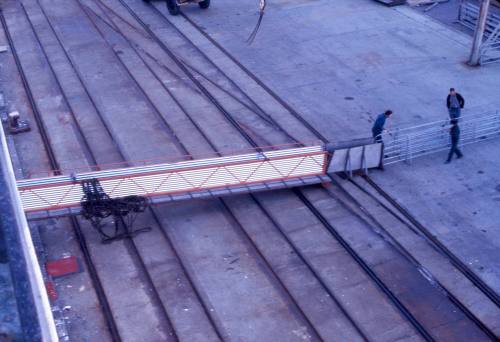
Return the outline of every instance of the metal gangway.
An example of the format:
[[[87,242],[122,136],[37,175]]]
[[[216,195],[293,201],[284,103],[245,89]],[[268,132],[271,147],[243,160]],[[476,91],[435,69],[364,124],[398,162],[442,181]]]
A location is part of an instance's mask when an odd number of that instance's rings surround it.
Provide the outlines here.
[[[28,220],[81,214],[85,196],[85,185],[96,184],[104,191],[107,199],[120,201],[135,196],[148,200],[148,206],[166,202],[227,196],[259,191],[281,189],[329,182],[328,172],[351,172],[379,167],[382,159],[382,143],[373,143],[372,139],[340,145],[313,144],[309,146],[276,146],[220,157],[164,163],[157,163],[139,166],[118,168],[89,172],[64,172],[60,170],[41,178],[15,179],[13,163],[14,157],[9,149],[3,128],[0,124],[0,188],[3,192],[0,198],[0,223],[9,228],[10,241],[18,241],[10,244],[9,255],[18,270],[13,275],[21,277],[24,285],[22,294],[23,314],[30,319],[26,332],[33,340],[58,341],[56,326],[61,323],[53,316],[30,232]],[[124,236],[130,236],[144,229],[129,231],[127,226]]]
[[[274,147],[270,150],[211,158],[148,165],[78,173],[71,173],[40,178],[17,180],[17,187],[27,219],[41,219],[69,215],[77,215],[81,213],[81,202],[85,195],[84,185],[91,181],[98,182],[101,190],[110,198],[125,198],[131,196],[147,197],[150,205],[167,202],[223,196],[261,191],[295,187],[321,183],[329,181],[328,172],[345,172],[350,174],[357,170],[367,170],[381,165],[382,158],[382,144],[374,143],[370,138],[368,143],[352,144],[340,147],[335,145],[289,146]]]
[[[480,64],[482,65],[500,61],[500,15],[493,13],[489,13],[487,17],[484,35],[485,38],[480,47]],[[474,30],[477,24],[479,13],[479,6],[467,1],[462,1],[459,9],[458,22],[469,29]]]
[[[441,120],[406,128],[398,128],[394,130],[383,134],[384,147],[384,165],[387,165],[399,162],[404,162],[411,163],[413,159],[422,156],[450,149],[449,119]],[[485,113],[472,116],[466,115],[461,117],[459,121],[459,125],[461,132],[460,146],[466,145],[494,138],[500,136],[500,111],[489,113]]]

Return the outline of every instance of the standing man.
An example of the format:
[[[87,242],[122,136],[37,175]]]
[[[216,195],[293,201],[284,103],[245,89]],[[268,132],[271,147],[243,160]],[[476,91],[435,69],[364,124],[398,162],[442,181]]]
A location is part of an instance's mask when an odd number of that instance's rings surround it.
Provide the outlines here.
[[[372,128],[372,134],[375,141],[376,142],[382,142],[382,138],[381,136],[384,130],[385,122],[386,124],[386,119],[390,117],[393,113],[392,110],[387,110],[383,113],[378,115],[376,119]]]
[[[450,133],[451,143],[451,147],[450,152],[449,152],[447,161],[445,163],[447,164],[451,162],[454,153],[456,154],[458,159],[462,158],[463,156],[462,152],[459,150],[458,145],[460,137],[460,129],[458,125],[458,119],[453,119],[449,122],[451,123]]]
[[[461,113],[461,109],[463,109],[465,103],[464,99],[460,94],[456,92],[454,88],[450,88],[450,92],[447,97],[447,106],[449,113],[450,119],[457,119],[460,117]]]

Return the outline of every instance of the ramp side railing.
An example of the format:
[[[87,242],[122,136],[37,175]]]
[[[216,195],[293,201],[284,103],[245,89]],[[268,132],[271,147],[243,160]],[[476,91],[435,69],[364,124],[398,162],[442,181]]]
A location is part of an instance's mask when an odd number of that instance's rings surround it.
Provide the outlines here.
[[[487,18],[484,35],[485,40],[482,43],[480,47],[480,64],[486,64],[500,61],[500,15],[493,13],[489,13]],[[460,6],[458,19],[459,23],[468,28],[474,30],[476,26],[479,15],[479,6],[467,1],[463,1]]]
[[[472,30],[474,30],[476,26],[479,15],[479,6],[467,1],[463,1],[460,6],[459,11],[458,20],[460,24]],[[500,15],[489,12],[486,23],[485,32],[484,34],[486,38],[491,34],[500,23]]]
[[[406,128],[399,128],[383,135],[384,145],[384,164],[386,165],[404,161],[410,163],[414,158],[446,150],[450,148],[449,119],[448,119]],[[500,136],[500,112],[497,111],[493,113],[486,113],[474,116],[468,116],[462,117],[459,121],[459,125],[461,132],[460,144],[465,145],[489,139]]]
[[[488,37],[480,46],[480,63],[482,65],[495,62],[500,61],[500,22],[492,33]]]

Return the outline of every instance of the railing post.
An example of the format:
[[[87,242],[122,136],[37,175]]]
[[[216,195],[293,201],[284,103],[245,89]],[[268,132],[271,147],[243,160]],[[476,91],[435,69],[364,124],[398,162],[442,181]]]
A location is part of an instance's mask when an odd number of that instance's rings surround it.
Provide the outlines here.
[[[496,113],[496,118],[498,122],[498,128],[500,132],[500,111],[497,110]]]
[[[368,169],[366,161],[366,155],[365,151],[366,149],[366,145],[364,145],[362,149],[361,164],[361,168],[362,168],[365,175],[368,175]]]
[[[408,134],[406,137],[406,152],[405,161],[407,164],[409,159],[410,153],[410,139]]]
[[[393,139],[393,146],[397,146],[397,152],[399,156],[400,159],[401,157],[401,152],[402,154],[401,147],[398,143],[400,138],[400,128],[398,127],[395,132]]]
[[[349,148],[346,153],[346,158],[344,166],[344,173],[350,178],[352,178],[352,170],[350,154],[350,148]]]

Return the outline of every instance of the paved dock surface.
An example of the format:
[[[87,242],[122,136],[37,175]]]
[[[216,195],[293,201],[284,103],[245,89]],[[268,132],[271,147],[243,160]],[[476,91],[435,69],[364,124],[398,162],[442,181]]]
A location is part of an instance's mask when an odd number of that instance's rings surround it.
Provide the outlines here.
[[[458,1],[443,4],[434,10],[435,19],[406,6],[388,8],[371,1],[275,1],[270,3],[257,39],[250,47],[245,42],[246,35],[253,28],[252,13],[256,12],[252,1],[246,1],[236,8],[227,1],[219,1],[209,13],[200,13],[194,8],[186,8],[185,12],[211,35],[298,110],[326,136],[335,141],[349,140],[351,136],[366,136],[376,115],[390,107],[395,113],[387,126],[411,126],[447,118],[445,103],[448,88],[454,87],[466,98],[465,116],[500,110],[499,83],[500,63],[478,68],[467,67],[466,62],[470,52],[471,41],[470,34],[459,32],[456,27],[445,26],[436,20],[452,23],[453,10],[458,13]],[[433,228],[433,232],[442,237],[496,289],[500,292],[500,270],[498,262],[500,255],[500,212],[498,208],[498,198],[500,154],[495,140],[464,148],[466,158],[445,166],[446,153],[417,160],[411,165],[389,166],[385,172],[374,172],[374,178],[428,225]],[[180,17],[176,22],[181,28],[185,23]]]
[[[217,1],[210,11],[201,13],[195,8],[185,8],[185,12],[245,65],[287,100],[327,137],[333,140],[349,139],[353,136],[366,136],[376,115],[388,108],[396,111],[391,125],[407,126],[446,118],[445,98],[450,87],[455,87],[466,99],[466,114],[498,109],[500,101],[497,95],[499,65],[493,65],[477,69],[465,65],[470,52],[471,37],[443,25],[436,20],[406,6],[388,8],[373,1],[278,1],[270,2],[257,39],[250,47],[245,41],[256,22],[255,6],[252,1],[243,1],[237,6],[232,6],[230,1]],[[184,19],[173,19],[179,27],[184,28]]]
[[[368,0],[270,0],[259,32],[252,46],[245,43],[257,20],[258,3],[253,0],[215,0],[207,11],[195,5],[182,8],[185,16],[169,17],[164,2],[131,0],[18,0],[1,2],[8,32],[1,31],[0,42],[6,45],[9,32],[18,55],[1,54],[2,84],[10,109],[19,109],[33,124],[32,132],[14,137],[18,177],[42,176],[51,170],[85,170],[135,164],[140,160],[226,155],[237,149],[302,141],[328,140],[337,142],[366,137],[376,115],[391,107],[395,113],[387,127],[415,125],[446,118],[445,100],[449,87],[455,87],[467,99],[463,116],[499,109],[498,84],[500,65],[472,69],[466,65],[471,37],[405,6],[389,8]],[[69,336],[77,340],[226,341],[394,341],[398,340],[487,341],[500,337],[499,305],[436,248],[347,181],[338,178],[329,186],[164,205],[152,208],[137,218],[136,227],[152,227],[151,232],[104,245],[87,220],[66,218],[31,222],[32,233],[39,238],[38,251],[41,264],[73,254],[80,260],[83,271],[53,280],[58,294],[52,305],[66,308]],[[465,158],[444,166],[444,156],[434,155],[372,173],[373,179],[422,223],[498,296],[500,280],[498,272],[499,251],[498,196],[500,158],[494,140],[464,148]],[[29,86],[22,84],[19,74],[23,73]],[[35,106],[26,100],[31,93]]]

